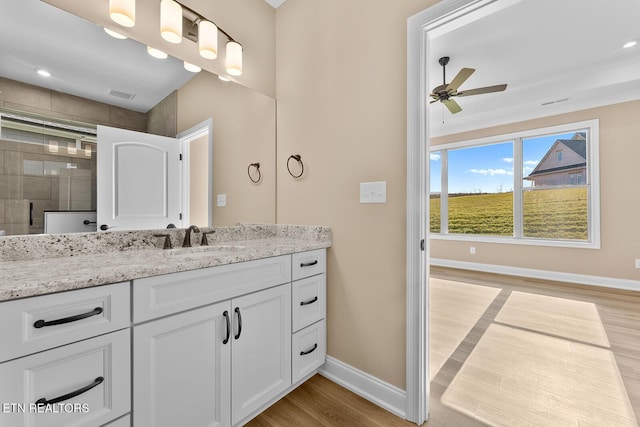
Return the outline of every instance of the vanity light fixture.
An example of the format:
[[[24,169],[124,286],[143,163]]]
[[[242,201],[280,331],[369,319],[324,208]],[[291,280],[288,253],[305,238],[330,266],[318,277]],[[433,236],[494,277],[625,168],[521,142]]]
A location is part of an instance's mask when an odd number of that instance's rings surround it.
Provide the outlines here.
[[[238,43],[232,40],[226,43],[226,69],[227,73],[233,76],[238,76],[242,74],[242,67],[243,63],[242,59],[242,46]]]
[[[637,43],[636,39],[628,42],[623,45],[623,48],[630,48],[636,45]]]
[[[112,20],[120,25],[127,27],[131,27],[135,26],[135,0],[109,0],[109,13]]]
[[[42,69],[36,69],[36,71],[40,76],[47,77],[51,77],[51,73],[46,70]]]
[[[184,68],[188,71],[195,73],[197,73],[201,71],[201,68],[198,66],[190,63],[186,61],[184,61]]]
[[[149,46],[147,46],[147,53],[153,57],[160,59],[166,59],[168,56],[168,54],[162,51]]]
[[[228,40],[226,44],[226,70],[229,75],[240,76],[243,72],[243,47],[226,32],[212,21],[179,2],[175,0],[160,0],[160,30],[162,38],[168,42],[176,44],[181,43],[183,37],[198,43],[198,49],[201,56],[207,59],[216,59],[218,55],[218,32],[222,33]],[[109,7],[111,19],[123,26],[135,26],[135,0],[110,0]],[[183,30],[183,21],[187,23]],[[196,72],[193,67],[190,71]]]
[[[87,157],[91,157],[92,153],[91,147],[88,145],[86,145],[84,149],[84,155]]]
[[[106,27],[104,27],[104,29],[105,33],[117,39],[123,40],[128,38],[128,37],[117,32]]]
[[[161,37],[169,42],[176,44],[181,43],[182,39],[182,6],[174,0],[161,0],[160,23]]]
[[[77,147],[76,142],[69,142],[67,146],[67,150],[68,154],[72,155],[76,155],[77,153]]]
[[[216,59],[218,55],[218,29],[216,25],[209,21],[203,20],[198,23],[198,37],[199,51],[201,56],[207,59]]]

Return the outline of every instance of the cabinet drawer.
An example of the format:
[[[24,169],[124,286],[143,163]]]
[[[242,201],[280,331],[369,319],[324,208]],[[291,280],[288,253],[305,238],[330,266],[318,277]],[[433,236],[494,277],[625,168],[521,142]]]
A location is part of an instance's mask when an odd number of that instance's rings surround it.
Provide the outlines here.
[[[294,384],[302,379],[325,363],[326,355],[326,329],[325,320],[322,320],[292,335],[292,383]]]
[[[129,281],[116,284],[89,288],[4,302],[0,303],[0,362],[5,361],[44,350],[124,328],[130,326],[130,302]],[[65,322],[56,324],[60,319]]]
[[[282,256],[177,273],[140,279],[133,281],[133,315],[134,323],[140,322],[194,308],[285,283],[291,281],[291,255]]]
[[[321,274],[293,282],[292,288],[292,330],[295,332],[326,317],[326,274]]]
[[[0,364],[0,402],[14,405],[11,411],[2,414],[2,427],[17,427],[100,426],[130,411],[130,330],[126,329]],[[53,403],[38,408],[36,402],[43,398]],[[56,398],[64,399],[57,403]]]
[[[296,280],[307,277],[323,273],[326,271],[326,249],[321,249],[310,251],[292,254],[292,280]]]

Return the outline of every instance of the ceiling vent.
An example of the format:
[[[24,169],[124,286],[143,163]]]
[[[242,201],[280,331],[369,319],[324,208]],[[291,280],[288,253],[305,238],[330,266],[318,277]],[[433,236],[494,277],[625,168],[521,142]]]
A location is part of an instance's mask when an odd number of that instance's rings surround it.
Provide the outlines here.
[[[123,99],[130,100],[134,98],[136,94],[132,94],[116,90],[111,89],[109,93],[109,95]]]

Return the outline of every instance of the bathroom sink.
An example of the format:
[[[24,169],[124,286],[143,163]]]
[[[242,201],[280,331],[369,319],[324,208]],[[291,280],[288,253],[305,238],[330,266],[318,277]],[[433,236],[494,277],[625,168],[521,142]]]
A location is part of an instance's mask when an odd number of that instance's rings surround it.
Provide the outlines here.
[[[202,246],[182,248],[177,248],[165,250],[163,252],[166,257],[177,258],[198,258],[222,256],[230,255],[245,249],[245,247],[240,245],[212,245],[208,246]]]

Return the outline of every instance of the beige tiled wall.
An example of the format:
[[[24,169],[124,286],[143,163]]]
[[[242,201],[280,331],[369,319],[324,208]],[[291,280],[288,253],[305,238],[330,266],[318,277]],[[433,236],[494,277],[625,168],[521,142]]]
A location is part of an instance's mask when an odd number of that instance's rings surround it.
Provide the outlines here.
[[[29,112],[57,118],[93,124],[98,124],[145,132],[147,128],[147,114],[98,102],[3,78],[0,78],[0,108]]]
[[[90,159],[81,155],[75,156],[65,156],[47,152],[45,145],[24,143],[0,140],[0,230],[4,230],[6,235],[42,233],[44,229],[44,210],[91,210],[96,208],[96,161],[94,153]],[[0,108],[39,114],[50,117],[94,124],[99,124],[143,132],[147,131],[147,114],[121,108],[3,78],[0,78]],[[46,166],[52,163],[75,163],[78,169],[60,169],[60,175],[55,176],[45,172]],[[29,203],[33,203],[34,211],[33,225],[29,225]],[[159,120],[167,120],[167,114],[162,114]],[[175,137],[175,117],[172,133]]]
[[[96,208],[95,188],[96,184],[96,167],[95,154],[90,159],[86,158],[48,153],[46,145],[0,140],[0,157],[3,161],[0,167],[0,230],[4,230],[6,235],[42,233],[44,229],[44,210],[92,210]],[[29,203],[33,203],[34,214],[32,226],[29,223]],[[55,176],[49,171],[57,165],[61,168]],[[73,163],[78,168],[72,169],[63,168],[67,163]]]
[[[175,137],[177,134],[177,98],[178,91],[174,91],[150,110],[148,111],[147,130],[148,133],[170,137]]]

